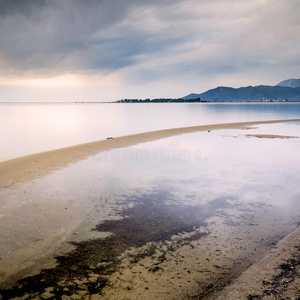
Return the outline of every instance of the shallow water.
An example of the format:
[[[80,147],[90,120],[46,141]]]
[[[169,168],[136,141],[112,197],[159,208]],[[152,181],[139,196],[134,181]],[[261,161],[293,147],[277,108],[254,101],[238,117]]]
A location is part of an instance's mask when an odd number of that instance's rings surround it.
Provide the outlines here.
[[[6,160],[26,155],[60,148],[104,139],[110,136],[120,136],[149,131],[172,128],[220,123],[296,118],[300,117],[300,104],[296,103],[246,103],[242,104],[226,103],[177,103],[161,104],[157,103],[129,104],[107,104],[43,103],[0,103],[0,139],[1,143],[0,154],[0,161]]]
[[[53,257],[74,250],[72,256],[81,257],[80,247],[86,247],[93,258],[85,259],[87,274],[76,279],[89,281],[96,276],[109,281],[112,287],[104,289],[102,297],[110,299],[121,293],[131,298],[148,297],[147,291],[151,291],[151,297],[157,297],[185,299],[194,296],[208,297],[262,256],[282,237],[297,227],[300,220],[300,167],[300,138],[290,139],[263,139],[245,136],[248,134],[278,134],[286,136],[300,136],[300,123],[263,125],[247,130],[221,130],[188,134],[98,154],[46,177],[0,192],[1,213],[0,218],[1,237],[0,258],[1,287],[7,287],[19,278],[38,273],[40,269],[56,265]],[[95,246],[101,254],[110,243],[116,243],[116,255],[124,256],[120,261],[105,258],[111,271],[101,265],[102,271],[93,269],[94,262],[105,260],[92,250]],[[65,241],[79,242],[89,239],[97,242],[77,244],[77,249]],[[91,293],[86,283],[78,283],[81,289]],[[133,238],[128,240],[121,233],[124,228]],[[115,238],[96,240],[107,236],[109,232],[114,232]],[[79,293],[76,289],[70,287],[68,292]],[[134,236],[147,237],[135,241]],[[73,262],[77,271],[80,262]],[[94,293],[100,293],[100,289],[92,289]],[[140,273],[136,277],[132,271]]]

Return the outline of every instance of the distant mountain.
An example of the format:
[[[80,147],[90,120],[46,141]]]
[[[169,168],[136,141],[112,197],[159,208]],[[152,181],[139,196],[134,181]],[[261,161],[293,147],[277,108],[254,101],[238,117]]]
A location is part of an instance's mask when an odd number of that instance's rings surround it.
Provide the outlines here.
[[[278,84],[277,85],[277,86],[286,87],[296,88],[300,87],[300,78],[298,79],[296,79],[292,78],[292,79],[285,80],[281,82]]]
[[[238,88],[226,87],[219,87],[212,89],[200,94],[190,94],[182,98],[186,100],[190,99],[201,98],[201,100],[216,101],[263,101],[272,100],[286,101],[284,100],[293,101],[300,101],[300,78],[299,80],[294,79],[289,81],[287,80],[280,83],[276,86],[268,86],[264,85],[256,86],[251,86]],[[299,82],[299,86],[295,87],[281,86],[281,84],[291,84],[296,85],[296,82]]]

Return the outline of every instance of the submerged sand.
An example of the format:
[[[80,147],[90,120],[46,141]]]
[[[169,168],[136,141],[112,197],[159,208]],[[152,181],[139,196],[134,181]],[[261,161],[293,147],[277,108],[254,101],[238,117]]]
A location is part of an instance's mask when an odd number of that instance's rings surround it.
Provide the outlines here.
[[[19,183],[34,179],[48,174],[56,170],[60,169],[85,158],[103,151],[131,146],[140,143],[152,141],[173,136],[196,132],[226,129],[240,129],[255,125],[289,122],[300,122],[300,119],[290,119],[286,120],[277,120],[265,121],[245,122],[207,125],[170,129],[143,133],[119,137],[109,137],[105,140],[78,145],[31,155],[18,158],[7,161],[0,162],[0,189],[2,189],[13,185]]]

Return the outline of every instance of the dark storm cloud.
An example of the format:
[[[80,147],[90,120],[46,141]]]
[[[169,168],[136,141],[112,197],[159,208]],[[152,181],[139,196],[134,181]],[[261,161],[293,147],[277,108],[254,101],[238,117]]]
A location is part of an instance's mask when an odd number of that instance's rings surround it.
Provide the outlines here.
[[[16,14],[14,13],[26,14],[30,13],[32,9],[37,9],[42,7],[46,4],[46,0],[32,0],[28,1],[24,0],[1,0],[0,3],[0,16],[11,15]]]
[[[134,82],[158,80],[180,74],[189,74],[203,78],[212,78],[221,74],[228,76],[232,74],[251,74],[267,72],[274,74],[288,68],[295,71],[300,65],[299,19],[300,11],[299,0],[178,0],[126,0],[0,0],[0,71],[3,76],[20,76],[28,74],[36,76],[53,76],[68,73],[81,73],[85,74],[96,73],[105,74],[126,70],[126,78]]]
[[[152,51],[151,46],[146,47],[144,42],[148,32],[142,32],[132,24],[128,18],[135,9],[140,15],[144,9],[149,9],[159,1],[125,1],[89,0],[85,1],[73,0],[47,0],[39,1],[35,0],[13,1],[1,1],[0,38],[0,58],[4,69],[13,73],[25,71],[56,72],[75,71],[88,69],[93,70],[103,69],[108,71],[132,64],[136,53]],[[167,5],[169,1],[160,1],[159,7]]]

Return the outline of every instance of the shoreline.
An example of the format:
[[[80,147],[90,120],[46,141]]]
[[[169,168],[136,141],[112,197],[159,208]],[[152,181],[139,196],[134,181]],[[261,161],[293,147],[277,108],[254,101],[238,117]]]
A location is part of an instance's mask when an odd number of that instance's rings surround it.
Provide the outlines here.
[[[132,146],[137,144],[189,133],[205,131],[228,129],[242,129],[250,126],[262,124],[284,123],[289,122],[300,122],[300,119],[286,119],[284,120],[256,121],[248,122],[217,124],[168,129],[142,133],[118,137],[110,138],[103,140],[49,151],[25,156],[2,162],[0,162],[0,190],[7,188],[14,185],[41,177],[72,164],[104,151]]]
[[[228,285],[218,292],[216,297],[213,297],[214,300],[231,299],[271,299],[268,297],[282,297],[279,299],[296,299],[300,294],[299,283],[300,285],[300,278],[298,274],[300,262],[300,228],[298,224],[298,227],[278,241],[275,246],[262,257],[258,262],[251,265]]]

